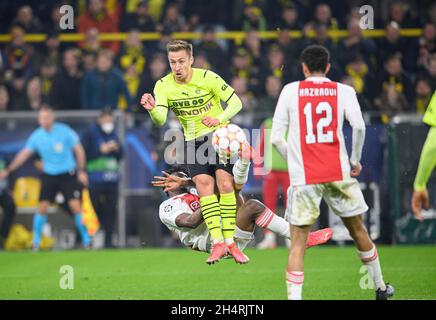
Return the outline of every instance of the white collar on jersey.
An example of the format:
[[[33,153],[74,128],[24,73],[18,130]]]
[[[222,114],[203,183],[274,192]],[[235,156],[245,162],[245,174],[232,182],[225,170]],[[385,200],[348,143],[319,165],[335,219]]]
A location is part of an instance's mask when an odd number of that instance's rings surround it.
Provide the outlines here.
[[[331,80],[330,79],[326,77],[312,76],[307,78],[306,77],[306,81],[310,81],[317,82],[321,81],[322,82],[331,82]]]

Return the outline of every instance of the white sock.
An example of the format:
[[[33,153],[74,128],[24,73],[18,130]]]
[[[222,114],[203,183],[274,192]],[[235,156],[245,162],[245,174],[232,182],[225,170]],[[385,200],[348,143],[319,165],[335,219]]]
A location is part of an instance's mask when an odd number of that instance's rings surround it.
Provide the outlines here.
[[[287,288],[288,300],[302,300],[302,291],[304,280],[304,272],[302,271],[294,271],[290,272],[286,272],[286,282]]]
[[[264,212],[257,218],[255,222],[259,227],[268,229],[277,234],[283,237],[290,239],[290,226],[288,222],[281,217],[276,215],[270,209],[266,208]]]
[[[238,159],[234,165],[232,170],[234,178],[234,182],[237,184],[244,184],[247,182],[248,178],[248,174],[250,166],[250,162],[248,162],[243,159]]]
[[[232,245],[230,244],[234,243],[234,239],[232,238],[225,238],[224,240],[227,246],[228,245]]]
[[[383,280],[383,276],[382,275],[380,262],[378,256],[377,250],[375,244],[374,247],[369,251],[363,252],[358,250],[358,254],[362,262],[367,266],[369,275],[372,278],[375,285],[377,289],[381,289],[382,291],[386,290],[386,286]]]

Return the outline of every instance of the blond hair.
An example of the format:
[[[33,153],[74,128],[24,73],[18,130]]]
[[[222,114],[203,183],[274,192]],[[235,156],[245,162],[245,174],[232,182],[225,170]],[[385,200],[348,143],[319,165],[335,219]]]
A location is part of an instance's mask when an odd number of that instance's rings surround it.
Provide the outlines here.
[[[182,40],[170,40],[166,46],[167,52],[176,52],[184,50],[190,55],[194,54],[193,53],[193,48],[192,44],[186,41]]]

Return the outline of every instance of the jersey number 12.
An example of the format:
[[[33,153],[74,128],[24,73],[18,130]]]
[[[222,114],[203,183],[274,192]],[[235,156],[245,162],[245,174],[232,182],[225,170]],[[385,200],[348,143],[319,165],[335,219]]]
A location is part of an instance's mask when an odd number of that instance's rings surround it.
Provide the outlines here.
[[[306,144],[323,143],[333,143],[333,131],[331,130],[324,132],[324,129],[330,125],[333,119],[332,108],[330,104],[326,102],[321,102],[315,106],[315,110],[316,114],[320,115],[325,113],[325,116],[319,119],[319,120],[316,124],[316,131],[317,135],[314,134],[314,126],[312,114],[312,103],[307,103],[303,109],[306,121],[306,125],[307,133],[305,138]]]

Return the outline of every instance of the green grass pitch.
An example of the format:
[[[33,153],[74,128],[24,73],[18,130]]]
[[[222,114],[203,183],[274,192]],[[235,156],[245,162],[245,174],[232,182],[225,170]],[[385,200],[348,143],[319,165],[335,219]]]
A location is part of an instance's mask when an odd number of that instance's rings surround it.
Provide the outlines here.
[[[185,249],[141,249],[86,251],[40,252],[22,252],[18,253],[0,252],[0,299],[188,299],[209,300],[238,299],[281,300],[286,299],[286,290],[284,280],[284,272],[287,260],[287,249],[279,248],[274,250],[263,251],[252,249],[245,250],[251,261],[246,265],[238,265],[232,260],[222,260],[218,264],[210,266],[205,263],[206,254]],[[326,246],[309,249],[306,258],[305,282],[303,294],[303,299],[374,299],[374,290],[362,290],[359,285],[364,274],[360,272],[360,264],[353,246],[341,247]],[[385,281],[392,283],[396,289],[396,299],[436,299],[436,246],[399,246],[395,247],[379,246],[379,250]],[[74,270],[74,290],[62,290],[59,285],[62,275],[59,268],[64,265],[71,265]]]

